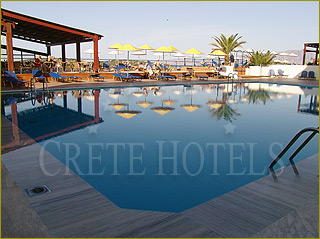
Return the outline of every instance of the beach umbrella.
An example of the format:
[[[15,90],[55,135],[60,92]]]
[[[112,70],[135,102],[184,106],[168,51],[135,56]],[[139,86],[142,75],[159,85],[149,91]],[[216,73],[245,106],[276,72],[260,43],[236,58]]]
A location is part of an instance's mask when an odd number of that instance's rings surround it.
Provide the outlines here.
[[[195,55],[197,55],[204,54],[204,53],[194,48],[192,48],[187,51],[183,53],[187,54],[191,54],[192,56],[192,61],[194,61]]]
[[[118,55],[121,53],[117,50],[113,50],[109,52],[108,53],[108,54],[113,55],[115,55],[115,61],[117,59],[117,55]]]
[[[117,43],[113,45],[107,48],[111,49],[117,49],[121,47],[122,47],[122,45],[118,43]]]
[[[253,49],[249,49],[251,48],[247,49],[246,48],[245,52],[250,53],[254,52],[253,51]]]
[[[117,50],[120,51],[127,51],[127,60],[129,60],[129,52],[132,51],[139,51],[139,49],[135,47],[130,44],[125,44],[127,45],[124,45],[118,48]]]
[[[156,50],[154,48],[146,44],[138,48],[141,50],[145,50],[146,55],[147,55],[147,51],[150,50]]]
[[[173,53],[174,51],[168,47],[164,46],[163,46],[159,48],[158,47],[155,51],[154,49],[154,52],[162,53],[163,57],[163,61],[164,59],[164,54],[167,53]]]
[[[228,55],[224,52],[220,50],[216,50],[210,53],[209,54],[209,55],[216,56],[224,56]]]
[[[178,63],[179,61],[180,56],[181,57],[185,57],[185,55],[181,53],[177,53],[173,55],[173,57],[177,57],[178,59]]]
[[[94,49],[90,48],[90,49],[84,51],[83,53],[88,54],[90,54],[90,58],[92,58],[92,56],[94,53]]]
[[[288,56],[292,57],[296,57],[299,56],[293,53],[289,53],[291,54],[288,54]]]
[[[138,55],[140,61],[140,56],[142,55],[146,55],[146,53],[142,51],[136,51],[131,54],[133,55]]]
[[[167,47],[173,51],[178,51],[180,50],[172,46]]]
[[[280,54],[274,51],[272,51],[271,54],[273,55],[277,55]]]

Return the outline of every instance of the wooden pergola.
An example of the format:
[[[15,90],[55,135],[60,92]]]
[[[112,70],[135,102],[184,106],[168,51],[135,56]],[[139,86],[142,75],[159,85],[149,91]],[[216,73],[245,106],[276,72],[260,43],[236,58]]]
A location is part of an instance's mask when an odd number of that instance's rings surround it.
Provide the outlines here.
[[[62,61],[66,62],[66,44],[76,44],[76,59],[79,63],[81,60],[81,50],[80,43],[93,41],[94,57],[94,62],[93,66],[96,73],[99,69],[98,42],[103,36],[99,34],[94,33],[74,28],[55,23],[29,16],[4,9],[1,9],[1,34],[6,36],[6,45],[2,45],[1,48],[6,48],[7,51],[8,71],[14,71],[13,51],[18,49],[12,45],[12,38],[20,39],[46,45],[47,49],[47,53],[35,52],[39,55],[51,55],[51,46],[61,45]],[[31,50],[19,48],[18,50],[22,52],[30,52]]]
[[[315,65],[319,64],[317,63],[319,52],[319,43],[305,43],[304,45],[303,62],[302,64],[304,65],[305,64],[306,54],[307,52],[311,52],[315,53],[315,59],[313,64]]]

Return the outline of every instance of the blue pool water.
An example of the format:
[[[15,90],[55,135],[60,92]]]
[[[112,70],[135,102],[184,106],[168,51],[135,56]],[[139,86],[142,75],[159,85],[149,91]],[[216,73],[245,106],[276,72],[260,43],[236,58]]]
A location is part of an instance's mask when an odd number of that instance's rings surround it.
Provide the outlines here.
[[[82,91],[80,98],[79,91],[54,92],[54,97],[41,102],[27,100],[18,104],[18,118],[22,124],[18,126],[37,141],[51,153],[105,196],[121,208],[175,212],[186,210],[258,179],[266,175],[268,165],[296,133],[304,127],[318,127],[318,107],[319,97],[318,88],[310,88],[295,86],[255,83],[247,83],[240,85],[184,85],[158,87],[105,89]],[[298,161],[318,152],[318,138],[314,138],[298,155],[294,161]],[[280,167],[286,164],[292,148],[280,163]],[[43,121],[41,114],[51,118],[39,127]],[[5,108],[6,114],[10,119],[10,106]]]

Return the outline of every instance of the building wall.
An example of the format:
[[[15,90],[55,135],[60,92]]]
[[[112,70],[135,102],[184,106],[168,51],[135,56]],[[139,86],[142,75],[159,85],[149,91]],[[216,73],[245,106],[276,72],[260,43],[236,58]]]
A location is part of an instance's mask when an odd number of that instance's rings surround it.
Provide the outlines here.
[[[253,76],[268,76],[269,74],[269,69],[273,69],[277,75],[278,73],[278,69],[282,69],[283,70],[285,75],[288,75],[288,78],[298,78],[301,74],[302,71],[314,71],[315,73],[316,79],[319,80],[319,66],[311,65],[273,65],[266,67],[254,66],[250,66],[246,71],[246,75]]]

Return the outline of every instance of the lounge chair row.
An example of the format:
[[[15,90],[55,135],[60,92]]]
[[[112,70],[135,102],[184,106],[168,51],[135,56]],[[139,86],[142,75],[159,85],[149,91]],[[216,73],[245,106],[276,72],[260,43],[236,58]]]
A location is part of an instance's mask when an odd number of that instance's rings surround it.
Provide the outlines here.
[[[278,74],[276,75],[274,70],[272,69],[269,70],[269,75],[270,77],[274,77],[287,78],[288,76],[289,75],[285,75],[283,70],[282,69],[278,69]]]
[[[297,78],[300,80],[314,80],[316,79],[314,71],[308,71],[310,72],[304,71],[302,71],[300,76]]]

